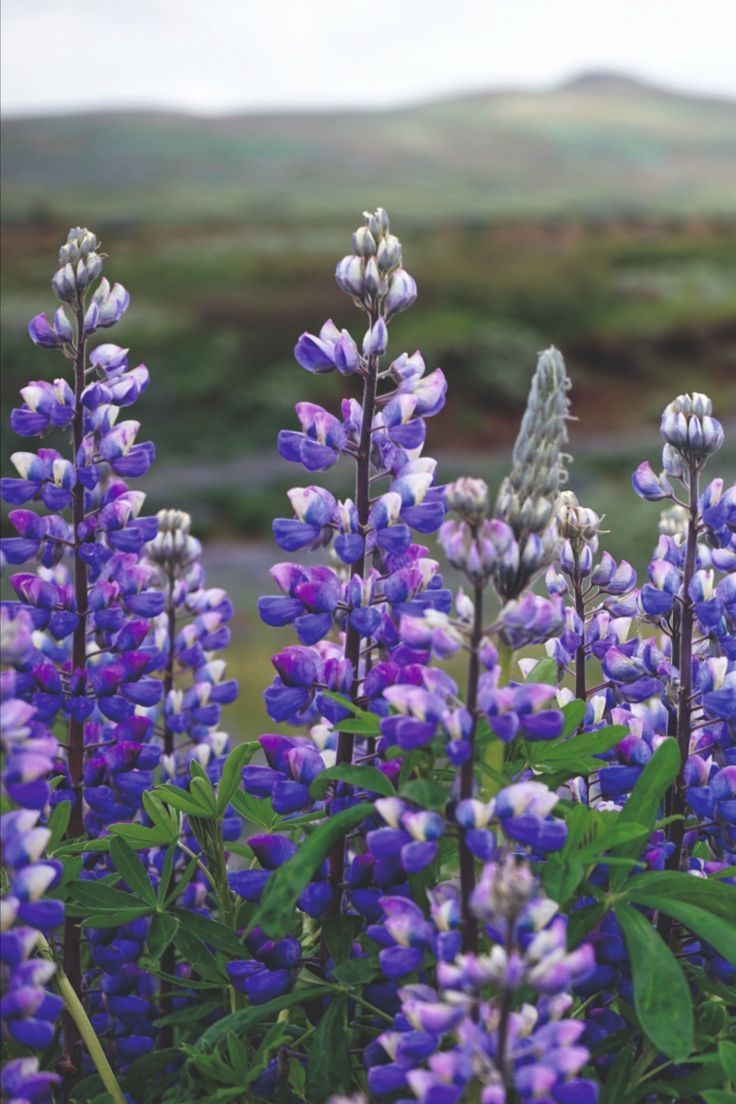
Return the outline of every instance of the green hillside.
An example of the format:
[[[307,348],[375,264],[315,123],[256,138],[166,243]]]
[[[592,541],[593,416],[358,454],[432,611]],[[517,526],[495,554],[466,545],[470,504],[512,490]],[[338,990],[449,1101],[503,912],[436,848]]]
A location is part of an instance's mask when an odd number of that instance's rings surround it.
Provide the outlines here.
[[[673,94],[623,78],[595,74],[547,92],[503,92],[454,98],[398,110],[364,113],[298,113],[207,118],[157,113],[126,113],[15,119],[4,122],[4,216],[12,220],[83,212],[88,220],[165,220],[352,215],[377,197],[399,217],[442,218],[581,212],[593,214],[632,209],[673,213],[736,212],[736,103]]]

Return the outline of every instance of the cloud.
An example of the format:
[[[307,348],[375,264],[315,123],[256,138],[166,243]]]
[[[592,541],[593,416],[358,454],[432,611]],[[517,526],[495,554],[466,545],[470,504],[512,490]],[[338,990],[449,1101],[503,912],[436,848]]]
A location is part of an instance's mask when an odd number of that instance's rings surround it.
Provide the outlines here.
[[[383,107],[458,91],[507,85],[541,87],[590,69],[613,69],[685,90],[736,95],[732,43],[736,38],[736,6],[729,0],[593,0],[394,0],[184,0],[128,0],[117,6],[83,0],[2,0],[2,100],[6,114],[131,106],[171,108],[203,113],[286,108]]]

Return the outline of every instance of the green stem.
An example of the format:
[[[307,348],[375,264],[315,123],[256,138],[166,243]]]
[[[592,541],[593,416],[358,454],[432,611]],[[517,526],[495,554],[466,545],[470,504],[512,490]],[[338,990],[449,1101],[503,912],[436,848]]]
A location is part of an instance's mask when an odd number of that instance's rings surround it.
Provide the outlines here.
[[[510,682],[514,651],[512,647],[502,640],[499,640],[497,646],[500,672],[499,677],[499,686],[502,687],[508,686]]]
[[[56,961],[48,943],[43,936],[39,936],[39,948],[42,956],[56,964],[55,982],[59,992],[64,1001],[66,1010],[74,1024],[85,1046],[105,1088],[112,1098],[115,1104],[125,1104],[124,1095],[91,1023],[79,998],[61,966]]]

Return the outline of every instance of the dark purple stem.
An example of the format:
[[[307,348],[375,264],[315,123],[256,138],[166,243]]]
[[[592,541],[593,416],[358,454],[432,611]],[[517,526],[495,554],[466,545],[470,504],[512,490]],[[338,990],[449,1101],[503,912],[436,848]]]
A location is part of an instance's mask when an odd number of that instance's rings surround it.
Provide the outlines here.
[[[475,738],[477,723],[477,704],[480,669],[479,651],[483,633],[483,588],[476,585],[474,589],[474,617],[470,645],[466,698],[466,707],[471,717],[471,725],[468,738],[469,754],[461,768],[460,787],[460,800],[472,799],[474,787]],[[472,894],[475,887],[475,859],[465,843],[465,834],[461,831],[459,839],[460,847],[461,908],[463,940],[463,950],[467,953],[476,953],[478,944],[478,925],[470,906]]]
[[[173,563],[170,569],[167,598],[168,649],[166,668],[164,674],[163,700],[165,705],[174,683],[176,620],[176,612],[174,604],[174,568]],[[161,961],[161,971],[174,976],[176,963],[176,952],[172,941],[164,950]],[[159,1039],[159,1045],[164,1049],[173,1046],[174,1028],[171,1024],[163,1026]],[[173,755],[175,736],[165,719],[164,728],[164,755]],[[168,988],[161,998],[161,1013],[164,1017],[173,1011],[173,992]]]
[[[87,598],[88,586],[87,565],[79,553],[85,518],[85,488],[78,479],[72,492],[73,534],[73,571],[75,600],[79,621],[72,638],[72,671],[85,672],[87,640]],[[69,724],[67,754],[67,763],[73,802],[66,838],[76,838],[84,835],[83,803],[84,721],[71,718]],[[83,443],[84,433],[84,410],[82,399],[85,381],[86,338],[84,328],[84,305],[80,302],[76,312],[77,340],[74,361],[75,412],[72,424],[72,434],[75,464]],[[78,996],[82,992],[81,967],[81,933],[78,921],[70,917],[65,920],[63,939],[63,968],[68,979]],[[63,1052],[62,1065],[68,1078],[73,1081],[81,1071],[81,1036],[70,1014],[63,1012]]]
[[[698,530],[698,472],[695,465],[691,463],[689,477],[689,517],[683,581],[679,642],[679,661],[680,683],[678,692],[676,733],[681,759],[679,774],[670,792],[669,806],[673,815],[679,818],[666,828],[674,848],[667,861],[668,870],[680,870],[685,832],[686,788],[684,776],[690,749],[692,701],[692,671],[694,612],[693,603],[689,592],[696,565]]]
[[[361,431],[356,461],[355,502],[361,534],[366,535],[370,509],[370,470],[371,432],[376,400],[378,357],[372,355],[368,360],[363,390]],[[346,632],[345,657],[352,663],[353,679],[350,695],[352,702],[357,702],[360,687],[359,668],[361,649],[361,636],[349,623]],[[332,851],[329,858],[329,878],[334,891],[333,912],[340,912],[341,887],[344,874],[344,845],[341,841]],[[336,765],[353,763],[354,737],[353,733],[339,732],[336,756]],[[364,578],[367,560],[365,548],[353,571]],[[372,328],[377,318],[371,314],[370,324]]]
[[[575,610],[583,625],[581,642],[576,651],[575,662],[575,697],[585,703],[587,694],[586,681],[585,627],[585,605],[577,561],[576,559],[573,583],[574,590]]]

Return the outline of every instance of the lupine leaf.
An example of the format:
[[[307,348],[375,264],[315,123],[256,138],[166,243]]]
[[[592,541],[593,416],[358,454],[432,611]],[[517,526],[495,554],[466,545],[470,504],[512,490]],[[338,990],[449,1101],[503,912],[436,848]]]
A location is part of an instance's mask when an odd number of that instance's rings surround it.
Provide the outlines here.
[[[399,792],[400,796],[419,805],[425,809],[440,811],[444,809],[450,797],[448,790],[428,779],[419,778],[404,783],[400,788]]]
[[[365,765],[338,764],[323,771],[315,778],[310,787],[310,796],[318,799],[322,799],[332,781],[344,781],[352,785],[387,797],[394,796],[396,792],[392,783],[381,771],[374,767]]]
[[[322,1016],[312,1041],[306,1075],[306,1098],[314,1104],[323,1104],[334,1092],[346,1092],[351,1089],[350,1048],[351,1033],[348,1026],[347,1013],[347,997],[339,994],[331,1002]]]
[[[183,927],[205,943],[209,944],[238,958],[243,957],[245,953],[244,945],[232,930],[217,922],[193,912],[184,909],[174,908],[171,915],[176,918]]]
[[[618,824],[635,823],[652,829],[656,821],[658,811],[663,795],[676,778],[680,767],[680,753],[676,740],[666,738],[659,746],[646,764],[620,814]],[[612,853],[616,856],[630,858],[638,858],[641,852],[641,846],[636,842],[629,842],[616,847]],[[618,868],[611,871],[610,885],[614,889],[621,886],[627,877],[626,868]]]
[[[524,680],[525,684],[541,684],[557,685],[558,681],[558,665],[556,660],[550,657],[546,657],[536,663]]]
[[[628,729],[622,725],[613,725],[590,732],[581,733],[564,740],[544,742],[533,742],[532,746],[535,752],[535,759],[541,763],[554,765],[568,757],[600,755],[618,743],[627,735]]]
[[[647,918],[631,905],[623,904],[616,908],[616,916],[622,929],[631,965],[634,994],[634,1007],[642,1029],[652,1043],[669,1057],[677,1061],[684,1061],[693,1049],[694,1025],[692,1003],[687,981],[678,961]]]
[[[148,828],[138,824],[127,824],[122,823],[111,825],[109,830],[112,835],[125,840],[131,847],[145,849],[166,845],[174,841],[176,837],[169,834],[160,826]]]
[[[70,891],[72,898],[82,905],[101,911],[127,909],[133,907],[144,906],[147,911],[151,911],[151,907],[136,894],[123,891],[114,888],[100,881],[80,880],[70,887]]]
[[[561,736],[562,740],[568,737],[579,727],[583,720],[586,708],[586,703],[579,699],[574,699],[566,704],[562,710],[564,718],[564,727]]]
[[[206,810],[206,817],[213,817],[217,815],[217,807],[214,789],[210,780],[207,776],[203,777],[201,775],[193,773],[189,786],[190,795]],[[195,766],[204,769],[193,759],[190,765],[193,769]]]
[[[67,829],[71,816],[72,805],[70,800],[64,800],[54,807],[48,821],[47,827],[51,834],[50,838],[47,844],[47,851],[50,855],[61,841]]]
[[[233,1032],[237,1035],[242,1035],[255,1025],[261,1023],[266,1023],[282,1010],[302,1003],[323,998],[330,990],[328,986],[320,985],[298,989],[267,1002],[231,1013],[206,1029],[197,1041],[196,1048],[215,1044],[227,1036],[228,1032]]]
[[[736,1043],[723,1039],[718,1042],[718,1053],[721,1065],[728,1080],[732,1082],[733,1087],[736,1089]]]
[[[101,928],[117,927],[122,924],[130,922],[143,916],[150,915],[150,907],[141,905],[128,908],[124,908],[89,914],[88,910],[74,909],[67,908],[67,913],[71,916],[83,915],[87,926]]]
[[[260,744],[256,742],[248,742],[235,747],[229,754],[223,766],[222,772],[218,786],[217,797],[217,811],[221,816],[226,809],[233,795],[242,786],[242,769],[260,748]]]
[[[161,801],[186,814],[203,817],[209,817],[212,813],[212,807],[202,802],[198,796],[171,784],[166,784],[155,788],[154,793]]]
[[[354,958],[337,965],[332,972],[335,978],[344,985],[366,984],[372,980],[381,972],[376,959],[366,958]]]
[[[359,917],[346,915],[326,916],[322,922],[322,933],[328,949],[334,961],[339,964],[349,959],[353,941],[359,934],[361,926]]]
[[[158,913],[153,916],[147,938],[147,950],[149,957],[158,961],[166,948],[174,938],[179,926],[179,922],[176,917],[166,913]]]
[[[181,1052],[176,1048],[165,1048],[155,1050],[134,1061],[128,1069],[123,1081],[123,1086],[136,1100],[144,1090],[146,1085],[155,1074],[159,1078],[167,1066],[172,1063],[182,1060]]]
[[[181,924],[175,935],[174,940],[175,945],[182,955],[185,961],[195,968],[202,978],[213,983],[217,986],[221,986],[229,981],[224,974],[214,956],[200,939]]]
[[[157,1026],[177,1025],[197,1021],[203,1021],[209,1014],[222,1006],[220,1000],[213,1000],[194,1004],[158,1018],[154,1021]]]
[[[280,1021],[271,1025],[265,1035],[259,1047],[255,1058],[250,1064],[244,1083],[248,1085],[253,1083],[265,1070],[273,1055],[286,1041],[286,1024]],[[233,1037],[231,1032],[228,1038]]]
[[[678,899],[662,896],[654,892],[638,891],[635,885],[627,895],[628,900],[641,905],[661,911],[684,925],[699,938],[711,944],[722,958],[736,965],[736,924],[733,919],[736,915],[736,910],[729,920],[715,914],[707,909]]]
[[[618,1052],[611,1068],[607,1074],[605,1082],[601,1089],[598,1104],[626,1104],[626,1091],[631,1082],[631,1074],[635,1057],[633,1047],[624,1044]]]
[[[303,842],[298,853],[273,872],[266,883],[259,905],[250,925],[250,930],[258,924],[270,938],[280,938],[287,933],[293,921],[298,899],[332,848],[338,844],[347,833],[373,813],[374,807],[370,802],[347,808],[333,816],[318,826],[308,839]]]
[[[627,899],[634,899],[634,893],[638,897],[644,894],[652,895],[656,893],[659,898],[691,904],[707,911],[727,921],[732,921],[736,913],[736,886],[711,879],[704,879],[679,871],[652,871],[641,875],[626,888],[625,895]]]
[[[373,722],[363,717],[358,717],[351,719],[347,719],[335,724],[335,730],[346,733],[368,736],[380,736],[381,732],[380,727],[380,719],[377,715],[371,714],[375,719]]]
[[[581,848],[575,855],[578,860],[588,863],[599,857],[603,856],[608,851],[622,844],[637,841],[643,841],[647,839],[650,833],[650,829],[640,824],[632,823],[617,823],[606,828],[590,842]]]
[[[154,909],[158,906],[156,894],[142,862],[127,842],[121,837],[114,837],[110,845],[110,855],[117,871],[133,892]]]

